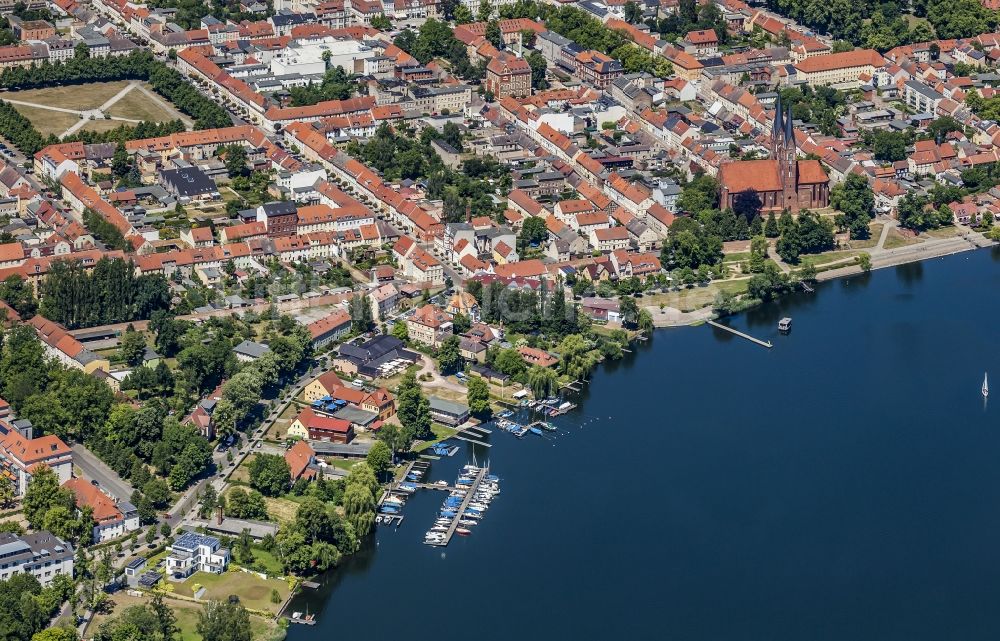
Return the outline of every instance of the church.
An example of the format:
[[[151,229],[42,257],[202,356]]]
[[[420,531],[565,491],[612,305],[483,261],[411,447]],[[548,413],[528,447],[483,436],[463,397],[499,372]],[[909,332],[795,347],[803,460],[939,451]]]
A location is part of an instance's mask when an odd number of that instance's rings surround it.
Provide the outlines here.
[[[721,188],[721,207],[739,210],[748,208],[747,200],[759,198],[761,212],[778,212],[786,208],[793,212],[827,207],[829,203],[829,180],[818,160],[798,160],[797,157],[791,106],[784,115],[779,98],[775,106],[775,114],[772,128],[769,159],[730,162],[722,165],[718,175]]]

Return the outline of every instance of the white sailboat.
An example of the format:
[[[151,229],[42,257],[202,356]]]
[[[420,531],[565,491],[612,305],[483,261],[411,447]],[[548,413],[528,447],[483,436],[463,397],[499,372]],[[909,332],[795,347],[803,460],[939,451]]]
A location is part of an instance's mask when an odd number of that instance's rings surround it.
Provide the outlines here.
[[[984,380],[982,386],[982,394],[984,398],[988,397],[989,392],[988,383],[988,373],[984,373]]]

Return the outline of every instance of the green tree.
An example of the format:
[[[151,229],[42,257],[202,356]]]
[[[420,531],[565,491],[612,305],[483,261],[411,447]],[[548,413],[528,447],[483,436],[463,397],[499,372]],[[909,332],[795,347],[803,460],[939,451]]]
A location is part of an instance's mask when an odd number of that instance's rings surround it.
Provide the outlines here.
[[[409,431],[417,439],[426,440],[432,437],[429,403],[422,393],[413,372],[406,372],[397,389],[397,415],[402,426]]]
[[[278,496],[287,489],[291,481],[289,466],[282,455],[272,454],[257,454],[249,466],[250,486],[267,496]]]
[[[783,232],[776,245],[776,251],[783,261],[794,264],[798,262],[800,254],[802,250],[802,244],[798,225],[793,222],[792,224],[787,226]]]
[[[625,21],[631,24],[637,24],[642,22],[643,14],[643,9],[633,0],[628,0],[624,6],[624,15]]]
[[[66,514],[71,514],[75,507],[75,499],[73,494],[70,490],[61,487],[56,473],[45,464],[34,467],[31,480],[28,484],[22,504],[24,516],[31,527],[37,529],[43,529],[46,516],[50,510],[58,507],[63,508]]]
[[[530,246],[542,244],[548,237],[548,231],[544,217],[529,216],[524,219],[521,230],[518,236],[518,251],[522,253]]]
[[[527,380],[529,388],[536,399],[546,398],[552,395],[556,392],[558,385],[558,381],[556,373],[551,369],[535,365],[527,372]]]
[[[36,633],[31,637],[31,641],[77,641],[78,637],[75,630],[63,627],[54,627]]]
[[[776,238],[780,235],[780,231],[777,222],[774,212],[770,212],[768,215],[767,221],[764,227],[764,234],[766,238]]]
[[[120,340],[119,353],[120,357],[131,366],[136,366],[141,363],[145,353],[146,345],[145,335],[135,330],[130,323]]]
[[[858,264],[864,272],[870,272],[872,268],[871,256],[867,252],[863,252],[857,256]]]
[[[238,144],[234,144],[225,147],[219,150],[225,157],[225,165],[228,176],[233,179],[241,177],[247,177],[251,174],[248,164],[248,155],[244,147]]]
[[[489,387],[486,381],[482,377],[476,376],[470,376],[467,382],[467,400],[470,413],[479,418],[487,418],[491,413],[491,408],[489,398]]]
[[[392,453],[389,446],[383,440],[377,440],[372,446],[366,457],[366,461],[375,473],[378,478],[382,476],[392,467]]]
[[[252,634],[249,614],[237,596],[231,595],[226,601],[222,602],[213,601],[206,604],[204,610],[200,612],[196,628],[203,641],[252,641]]]
[[[445,375],[453,374],[461,369],[463,361],[459,348],[460,344],[460,340],[458,336],[454,335],[449,335],[442,343],[438,351],[438,361],[441,373]]]
[[[402,321],[396,321],[394,324],[390,332],[392,336],[406,343],[409,339],[408,331],[406,323]]]
[[[532,87],[537,90],[543,90],[548,87],[548,83],[546,79],[547,66],[547,62],[544,56],[540,51],[533,50],[525,57],[531,69],[531,77]]]
[[[749,264],[749,271],[752,273],[759,273],[763,271],[767,256],[768,246],[766,238],[762,236],[756,236],[751,240]]]

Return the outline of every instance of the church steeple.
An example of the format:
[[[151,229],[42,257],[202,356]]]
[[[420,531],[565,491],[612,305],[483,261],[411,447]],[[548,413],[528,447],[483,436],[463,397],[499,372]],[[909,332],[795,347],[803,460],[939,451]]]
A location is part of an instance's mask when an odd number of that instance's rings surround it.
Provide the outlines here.
[[[781,146],[781,137],[784,129],[783,120],[783,113],[781,104],[780,93],[775,104],[775,114],[772,126],[770,152],[773,159],[779,157]]]
[[[782,109],[780,95],[780,93],[775,104],[775,113],[772,128],[772,137],[777,135],[783,130],[782,117]]]
[[[787,145],[791,145],[793,149],[795,146],[794,132],[793,127],[792,106],[789,104],[785,124],[785,141]]]

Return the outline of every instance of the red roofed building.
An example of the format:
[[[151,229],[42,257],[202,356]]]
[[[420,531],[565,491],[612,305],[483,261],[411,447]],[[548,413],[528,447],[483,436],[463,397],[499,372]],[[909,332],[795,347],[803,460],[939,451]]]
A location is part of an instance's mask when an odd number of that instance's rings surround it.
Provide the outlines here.
[[[714,55],[718,50],[719,39],[714,29],[696,30],[688,32],[684,39],[681,43],[684,47],[685,52],[691,54],[698,56],[707,56]]]
[[[809,57],[794,65],[799,79],[807,81],[812,86],[859,82],[859,78],[864,74],[871,78],[875,71],[885,65],[885,60],[877,51],[870,49],[864,49],[838,53],[833,53]]]
[[[782,113],[780,99],[776,105],[772,134],[770,159],[732,162],[722,164],[718,176],[721,187],[720,208],[731,208],[739,213],[745,213],[757,210],[766,212],[787,209],[796,212],[802,210],[828,207],[829,201],[829,180],[818,160],[797,160],[791,108],[786,115]]]
[[[311,408],[304,408],[293,421],[288,431],[289,436],[309,439],[314,441],[344,443],[350,442],[354,436],[353,426],[347,420],[321,416]]]
[[[96,486],[81,478],[73,478],[62,485],[74,493],[77,508],[90,507],[94,523],[93,532],[93,543],[100,543],[123,536],[130,531],[138,530],[140,526],[139,514],[136,507],[126,502],[116,503],[112,498],[105,494]]]
[[[321,348],[345,335],[350,331],[352,322],[349,314],[342,310],[336,310],[330,314],[308,325],[307,329],[312,337],[313,345],[316,349]]]
[[[313,479],[317,474],[316,470],[313,466],[315,461],[315,452],[311,446],[304,440],[300,440],[293,445],[290,449],[286,451],[284,457],[289,466],[291,475],[291,480],[293,483],[301,478],[309,480]]]
[[[526,346],[516,348],[524,361],[529,365],[537,365],[543,367],[551,367],[557,363],[558,359],[547,352],[543,350]]]
[[[53,434],[30,439],[31,434],[30,429],[24,434],[5,422],[0,422],[0,473],[10,478],[13,483],[15,496],[23,496],[37,466],[46,465],[55,472],[61,484],[69,480],[72,474],[72,450],[58,437]]]
[[[520,98],[530,96],[531,92],[531,69],[527,61],[522,58],[509,55],[502,55],[491,60],[486,68],[485,87],[490,92],[498,99],[506,97]]]

